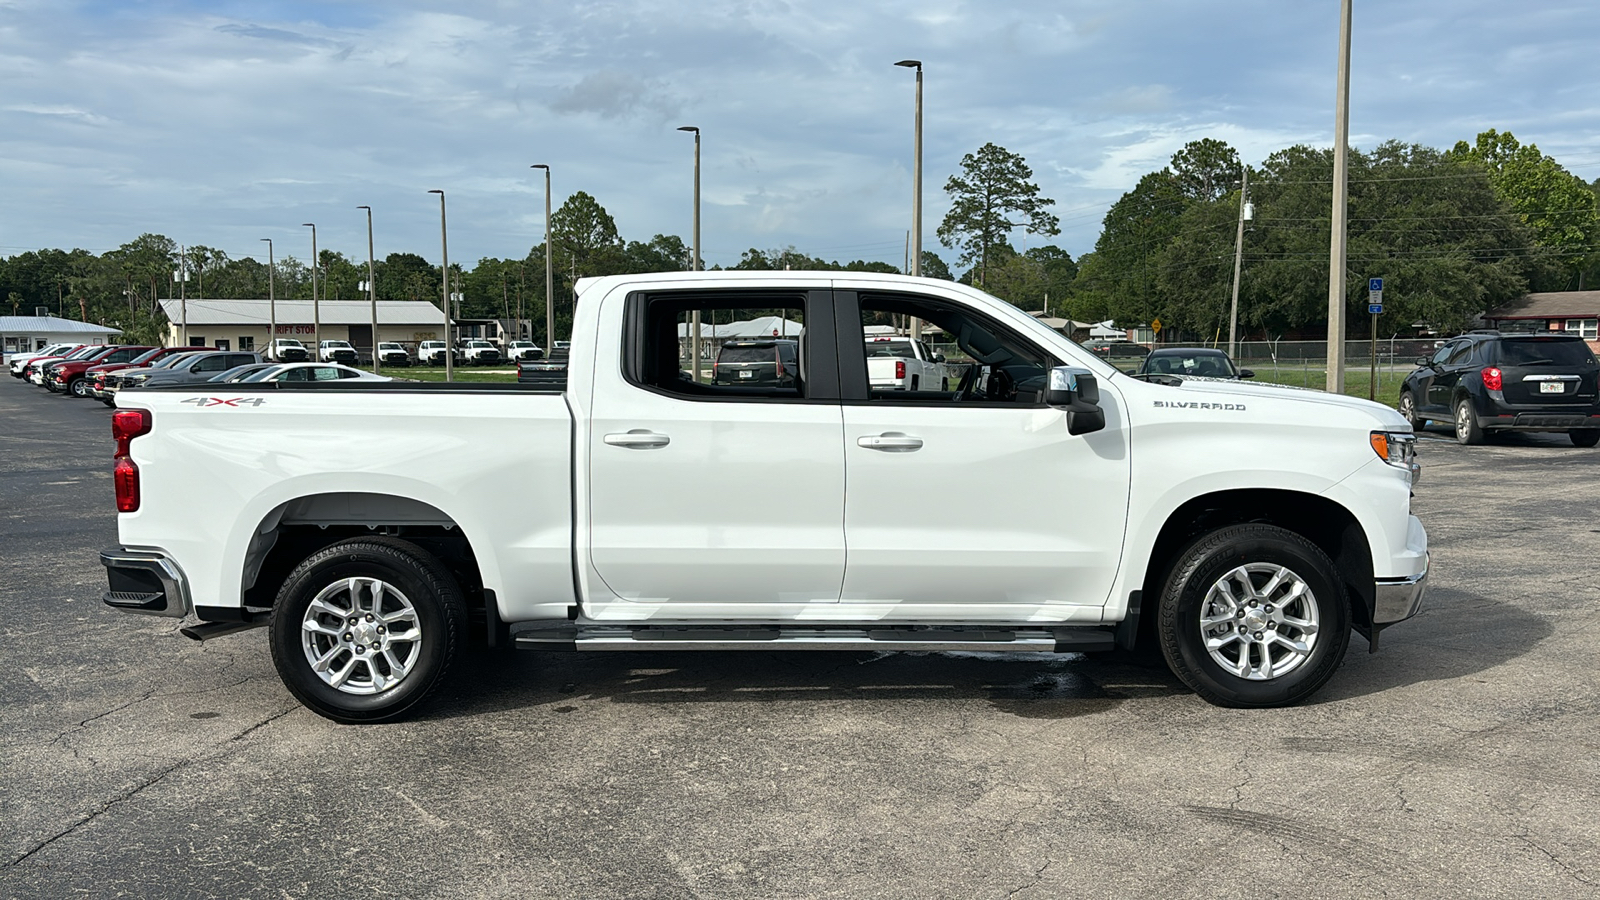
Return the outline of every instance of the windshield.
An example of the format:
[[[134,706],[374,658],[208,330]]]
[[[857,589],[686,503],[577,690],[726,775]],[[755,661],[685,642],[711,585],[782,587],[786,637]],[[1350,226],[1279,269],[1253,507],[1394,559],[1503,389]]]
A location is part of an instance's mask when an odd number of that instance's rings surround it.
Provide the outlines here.
[[[1236,373],[1230,361],[1225,355],[1218,353],[1157,353],[1148,357],[1142,370],[1143,374],[1168,374],[1184,376],[1227,378],[1235,377]]]
[[[383,350],[398,350],[402,349],[399,344],[393,343],[380,343],[379,348]]]
[[[1596,365],[1595,356],[1582,340],[1570,338],[1508,338],[1502,342],[1501,355],[1501,364],[1509,366],[1533,366],[1542,365],[1571,366]]]
[[[885,357],[902,358],[916,358],[915,349],[910,341],[890,341],[879,339],[868,340],[867,347],[868,358],[881,358]]]
[[[277,339],[276,343],[281,346],[290,347],[304,347],[300,341],[293,339]]]

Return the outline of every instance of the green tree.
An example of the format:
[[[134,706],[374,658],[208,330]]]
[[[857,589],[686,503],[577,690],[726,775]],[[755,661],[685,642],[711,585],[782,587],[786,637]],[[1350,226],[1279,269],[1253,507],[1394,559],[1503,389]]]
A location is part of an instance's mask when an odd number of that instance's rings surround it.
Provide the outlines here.
[[[1205,202],[1216,201],[1231,193],[1241,179],[1242,167],[1237,151],[1224,142],[1209,138],[1188,143],[1171,157],[1171,169],[1179,190],[1190,199]]]
[[[984,284],[991,249],[1004,242],[1013,229],[1021,227],[1025,232],[1052,236],[1059,233],[1059,219],[1044,209],[1054,204],[1053,200],[1040,196],[1039,186],[1031,182],[1032,174],[1023,157],[993,143],[985,143],[977,152],[965,155],[961,161],[962,175],[951,175],[945,186],[953,205],[936,231],[943,246],[961,249],[959,264],[977,267],[977,283]]]
[[[613,219],[592,195],[580,191],[571,195],[553,215],[551,226],[556,265],[565,268],[577,278],[614,274],[622,271],[624,245]]]
[[[682,238],[675,235],[656,234],[649,242],[628,242],[623,249],[623,264],[625,272],[631,274],[681,271],[688,270],[692,249],[686,245]]]
[[[925,277],[954,281],[954,277],[946,263],[933,251],[923,250],[921,254],[921,274]]]

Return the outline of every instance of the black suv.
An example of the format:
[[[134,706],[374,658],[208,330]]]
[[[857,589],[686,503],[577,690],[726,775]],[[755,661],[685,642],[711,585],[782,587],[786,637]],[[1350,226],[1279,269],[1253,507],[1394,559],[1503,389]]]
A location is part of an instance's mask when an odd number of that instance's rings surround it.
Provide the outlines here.
[[[1448,340],[1432,356],[1417,360],[1419,368],[1408,376],[1401,388],[1399,410],[1419,430],[1430,421],[1452,421],[1459,443],[1480,445],[1488,434],[1504,431],[1566,432],[1575,446],[1593,447],[1600,442],[1600,366],[1587,344],[1579,336],[1561,333],[1501,333],[1497,331],[1476,331]]]
[[[798,356],[798,344],[796,340],[775,339],[771,340],[736,340],[723,343],[713,364],[713,383],[724,385],[794,386],[796,377],[799,373]]]

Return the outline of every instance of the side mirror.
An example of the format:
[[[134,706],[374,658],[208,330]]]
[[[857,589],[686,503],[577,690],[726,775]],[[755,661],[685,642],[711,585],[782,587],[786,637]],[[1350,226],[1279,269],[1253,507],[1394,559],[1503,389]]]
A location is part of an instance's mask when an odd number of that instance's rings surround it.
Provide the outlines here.
[[[936,353],[933,358],[933,362],[942,364],[946,362],[946,358],[945,355]]]
[[[1432,365],[1431,359],[1427,356],[1419,356],[1416,361],[1416,365],[1420,367],[1431,367]]]
[[[1253,378],[1257,375],[1253,370],[1247,369],[1239,369],[1239,377],[1242,379],[1249,379]]]
[[[1101,430],[1105,427],[1105,412],[1098,406],[1099,398],[1098,382],[1093,374],[1082,368],[1062,366],[1051,369],[1045,399],[1047,405],[1067,411],[1068,434],[1079,435]]]

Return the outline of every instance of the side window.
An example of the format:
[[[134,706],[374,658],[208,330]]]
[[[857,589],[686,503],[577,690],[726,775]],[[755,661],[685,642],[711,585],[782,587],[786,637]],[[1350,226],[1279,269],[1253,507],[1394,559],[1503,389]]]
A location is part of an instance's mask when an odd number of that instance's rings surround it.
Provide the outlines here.
[[[298,367],[285,371],[274,378],[275,381],[284,382],[302,382],[310,380],[308,367]]]
[[[1449,357],[1453,351],[1459,347],[1458,343],[1452,342],[1446,344],[1438,349],[1430,360],[1436,365],[1443,365]]]
[[[352,379],[360,377],[360,373],[350,370],[337,370],[339,379]]]
[[[1011,329],[961,305],[931,298],[910,295],[861,293],[860,300],[862,327],[867,336],[862,346],[871,401],[884,403],[969,402],[1033,406],[1041,404],[1050,368],[1060,363],[1051,355]],[[920,321],[927,361],[916,361],[908,338],[883,340],[885,327],[907,333],[913,320]],[[945,363],[934,363],[926,341],[950,345]],[[880,348],[894,342],[907,349],[904,354],[883,353]]]
[[[818,397],[817,386],[808,382],[808,355],[813,352],[807,330],[807,295],[800,291],[760,291],[745,293],[719,291],[715,295],[674,293],[630,296],[624,353],[624,374],[630,382],[649,389],[696,400],[796,401]]]
[[[318,381],[331,381],[338,380],[339,376],[339,370],[331,367],[317,367],[313,370],[313,380]]]
[[[1474,347],[1474,343],[1470,341],[1465,341],[1453,346],[1450,355],[1445,362],[1446,365],[1454,365],[1465,364],[1470,358]]]

